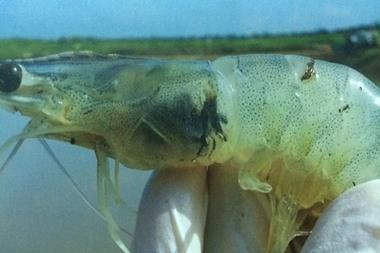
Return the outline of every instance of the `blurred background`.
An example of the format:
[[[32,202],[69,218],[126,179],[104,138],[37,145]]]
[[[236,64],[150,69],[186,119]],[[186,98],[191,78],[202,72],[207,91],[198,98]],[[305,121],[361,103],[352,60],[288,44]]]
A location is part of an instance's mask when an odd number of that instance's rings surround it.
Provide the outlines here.
[[[82,0],[16,0],[10,1],[0,0],[0,60],[10,58],[29,58],[67,51],[91,50],[100,53],[114,53],[138,56],[147,56],[176,59],[213,59],[221,55],[260,53],[279,53],[298,54],[341,63],[357,69],[376,83],[380,85],[380,0],[332,0],[308,1],[302,0],[262,1],[212,0],[207,1],[143,0]],[[12,253],[59,252],[120,252],[108,235],[105,224],[87,207],[70,186],[68,182],[37,141],[28,140],[0,177],[0,252]],[[51,146],[90,200],[96,205],[96,162],[93,152],[65,144],[50,141]],[[149,173],[124,168],[121,176],[124,204],[112,208],[118,222],[132,232],[136,216],[138,202]],[[0,117],[0,143],[21,130],[28,120],[18,115],[1,111]],[[4,161],[10,152],[4,152],[0,161]],[[124,235],[125,240],[131,239]]]
[[[99,0],[68,0],[64,2],[57,0],[15,0],[13,1],[0,1],[0,59],[20,57],[32,57],[67,51],[90,50],[102,53],[115,53],[131,55],[156,56],[168,58],[204,58],[211,59],[220,55],[256,53],[286,53],[306,55],[341,63],[354,67],[376,82],[380,83],[378,72],[380,64],[380,0],[355,0],[349,1],[339,0],[301,1],[303,0],[257,1],[213,0],[206,3],[200,0],[186,1],[164,0],[160,1],[148,0],[115,0],[111,1]]]

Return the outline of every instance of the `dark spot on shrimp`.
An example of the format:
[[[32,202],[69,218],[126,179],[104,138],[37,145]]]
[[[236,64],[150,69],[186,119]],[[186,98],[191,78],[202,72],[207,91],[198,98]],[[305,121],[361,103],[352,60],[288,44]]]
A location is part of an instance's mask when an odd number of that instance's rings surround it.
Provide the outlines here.
[[[212,151],[214,151],[216,147],[216,143],[215,139],[212,139]]]
[[[315,71],[314,66],[315,62],[314,59],[311,59],[311,61],[307,63],[307,68],[305,72],[301,78],[301,81],[304,81],[309,79],[313,76],[315,76]]]
[[[199,145],[203,146],[207,146],[208,144],[205,139],[201,139],[203,132],[200,116],[200,109],[197,110],[190,96],[186,94],[178,97],[173,101],[167,101],[151,106],[149,112],[145,114],[143,122],[148,122],[149,124],[144,123],[139,125],[132,138],[139,138],[138,143],[149,143],[155,150],[155,152],[166,152],[165,149],[170,149],[167,142],[157,133],[164,135],[169,134],[169,138],[174,138],[176,142],[180,143],[184,150],[175,150],[176,152],[195,153],[199,150]],[[153,126],[156,130],[152,129]],[[147,101],[148,106],[150,106]]]
[[[227,140],[227,136],[223,131],[222,124],[228,123],[228,118],[224,115],[218,112],[217,101],[217,96],[214,92],[210,91],[204,100],[200,102],[187,93],[182,94],[174,99],[170,100],[164,100],[151,106],[147,101],[144,106],[149,107],[148,112],[144,113],[144,117],[149,123],[149,125],[141,124],[136,130],[133,135],[133,140],[142,145],[148,142],[154,152],[160,152],[165,154],[175,152],[179,154],[184,154],[186,160],[196,161],[198,157],[209,157],[218,147],[219,143]],[[168,137],[169,142],[163,141],[162,137],[158,138],[157,132]],[[155,129],[153,132],[152,127]]]
[[[209,145],[206,137],[202,136],[200,139],[201,146],[200,147],[196,155],[198,156],[196,157],[203,156],[207,155],[208,151],[208,145]],[[196,159],[195,157],[194,159]]]
[[[211,150],[208,156],[211,156],[212,152],[216,149],[216,144],[215,137],[210,133],[214,133],[215,135],[220,137],[223,141],[227,141],[227,138],[224,133],[221,125],[222,121],[220,114],[217,113],[217,106],[216,97],[211,97],[204,102],[200,117],[201,122],[203,131],[203,133],[200,139],[201,146],[197,154],[199,156],[204,148],[210,149],[208,147],[211,141],[212,145]],[[228,121],[226,118],[223,120]]]
[[[348,104],[347,104],[342,108],[338,109],[339,113],[343,112],[349,109],[350,108]]]
[[[222,114],[219,114],[220,122],[224,124],[228,124],[228,120],[226,116]]]
[[[71,137],[70,140],[70,144],[74,145],[76,142],[75,138],[73,137]]]
[[[90,109],[86,111],[82,114],[86,115],[92,112],[93,110],[94,109]]]
[[[240,73],[243,73],[243,71],[241,67],[240,58],[241,57],[237,57],[237,67]]]
[[[360,91],[362,91],[362,87],[361,86],[359,87]]]
[[[354,181],[352,182],[353,186],[356,186],[356,183]]]

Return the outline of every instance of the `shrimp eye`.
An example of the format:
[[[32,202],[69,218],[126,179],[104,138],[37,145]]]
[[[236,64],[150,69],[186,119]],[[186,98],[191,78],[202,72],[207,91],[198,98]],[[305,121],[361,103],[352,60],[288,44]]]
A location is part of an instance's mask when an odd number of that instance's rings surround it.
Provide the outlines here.
[[[12,92],[18,89],[20,86],[22,78],[22,71],[21,67],[17,64],[11,63],[7,63],[0,65],[0,91],[3,92]]]

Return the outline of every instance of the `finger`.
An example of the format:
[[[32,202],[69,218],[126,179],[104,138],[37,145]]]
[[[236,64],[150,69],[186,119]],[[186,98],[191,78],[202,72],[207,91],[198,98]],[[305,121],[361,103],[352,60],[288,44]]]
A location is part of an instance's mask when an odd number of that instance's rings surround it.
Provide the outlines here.
[[[135,233],[132,248],[134,253],[169,253],[173,252],[186,253],[201,253],[203,246],[203,239],[206,213],[207,211],[207,199],[206,168],[191,168],[193,169],[166,170],[156,171],[152,176],[145,189],[140,203]]]
[[[238,182],[238,174],[236,168],[225,166],[211,166],[208,172],[209,204],[206,225],[204,253],[212,253],[216,252],[221,253],[244,253],[265,252],[265,248],[267,241],[270,210],[268,213],[269,203],[266,195],[255,192],[242,190]]]
[[[331,205],[322,215],[315,226],[311,235],[305,244],[301,252],[304,253],[326,253],[330,252],[339,253],[343,253],[380,252],[380,180],[375,180],[359,185],[349,190],[343,194],[335,201]]]

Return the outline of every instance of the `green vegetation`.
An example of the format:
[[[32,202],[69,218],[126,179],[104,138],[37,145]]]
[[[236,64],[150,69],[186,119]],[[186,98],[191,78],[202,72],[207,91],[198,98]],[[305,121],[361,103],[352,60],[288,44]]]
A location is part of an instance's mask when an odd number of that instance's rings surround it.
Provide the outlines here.
[[[105,40],[89,38],[72,38],[68,39],[64,38],[56,40],[33,40],[13,39],[0,41],[0,58],[25,57],[32,57],[72,50],[89,50],[101,53],[115,53],[133,55],[144,55],[167,56],[189,55],[193,56],[233,54],[239,54],[257,52],[272,52],[302,50],[318,50],[321,46],[334,44],[339,45],[344,44],[344,34],[338,32],[337,34],[305,35],[247,38],[245,37],[232,37],[224,38],[220,37],[212,38],[165,39],[156,39],[114,40]]]
[[[248,37],[215,37],[176,39],[115,39],[109,40],[89,38],[63,38],[56,40],[37,40],[15,39],[0,40],[0,59],[15,58],[25,58],[34,57],[68,51],[72,51],[89,50],[104,54],[113,53],[128,55],[153,56],[167,58],[188,58],[192,59],[207,58],[212,59],[218,56],[223,55],[257,53],[285,53],[305,55],[341,63],[351,66],[362,72],[374,81],[380,84],[380,42],[378,37],[377,44],[369,46],[354,48],[354,50],[347,50],[347,35],[359,29],[355,29],[338,31],[330,33],[325,31],[303,34],[279,35],[278,36],[268,35]],[[380,30],[377,25],[371,29],[380,35]]]

